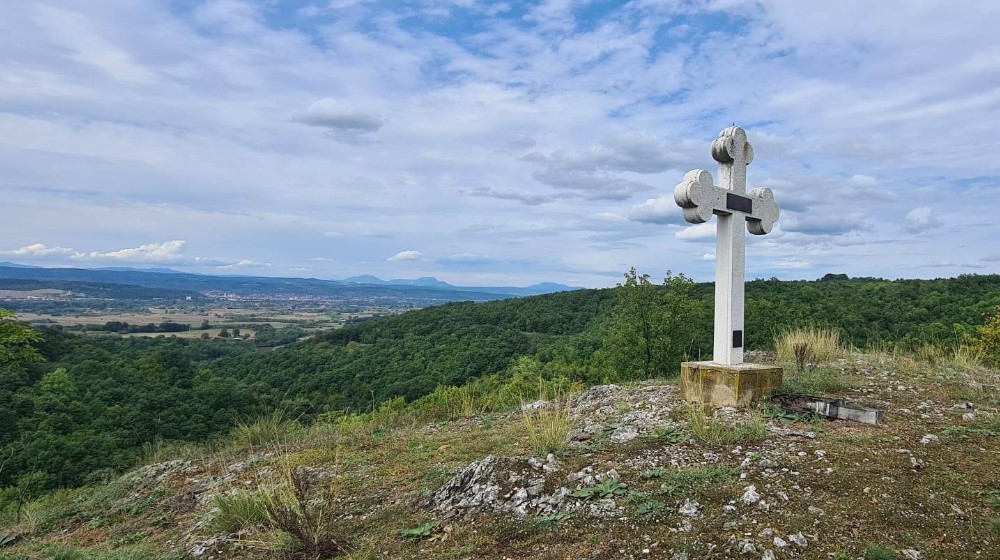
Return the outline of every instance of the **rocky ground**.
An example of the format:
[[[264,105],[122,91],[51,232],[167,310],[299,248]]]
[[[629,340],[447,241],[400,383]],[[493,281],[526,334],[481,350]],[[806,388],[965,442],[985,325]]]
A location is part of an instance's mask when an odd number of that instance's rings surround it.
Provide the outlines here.
[[[313,506],[332,516],[337,533],[348,545],[346,558],[665,558],[669,559],[892,558],[1000,558],[1000,390],[997,372],[888,356],[855,355],[811,374],[837,380],[838,395],[885,411],[885,423],[877,426],[761,410],[716,409],[702,419],[716,430],[708,435],[693,428],[691,414],[675,385],[664,383],[596,386],[573,396],[568,403],[540,402],[526,405],[526,412],[564,413],[570,418],[564,446],[552,453],[538,453],[527,440],[523,412],[483,415],[428,425],[399,426],[344,435],[310,433],[265,451],[225,449],[143,467],[105,487],[103,497],[80,491],[73,498],[77,510],[55,514],[41,506],[36,528],[9,549],[25,558],[41,558],[56,545],[114,551],[138,544],[179,558],[280,558],[281,539],[264,527],[250,526],[231,534],[216,532],[217,495],[229,496],[281,484],[290,471],[305,472],[318,485],[334,489]]]

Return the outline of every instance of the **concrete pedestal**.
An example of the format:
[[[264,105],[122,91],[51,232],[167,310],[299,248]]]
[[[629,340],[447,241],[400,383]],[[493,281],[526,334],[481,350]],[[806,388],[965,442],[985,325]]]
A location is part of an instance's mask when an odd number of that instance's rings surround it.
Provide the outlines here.
[[[742,407],[767,398],[779,391],[782,384],[783,369],[775,366],[749,363],[734,365],[726,365],[709,361],[685,362],[681,364],[681,383],[682,393],[688,402],[698,402],[716,406]]]

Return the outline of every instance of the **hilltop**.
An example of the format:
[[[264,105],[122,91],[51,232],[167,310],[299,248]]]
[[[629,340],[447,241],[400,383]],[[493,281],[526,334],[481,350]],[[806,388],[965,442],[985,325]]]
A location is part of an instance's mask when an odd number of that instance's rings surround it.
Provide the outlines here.
[[[634,554],[637,542],[659,554],[669,542],[674,554],[726,557],[735,545],[766,559],[766,528],[792,546],[773,550],[809,559],[816,549],[862,555],[865,545],[932,551],[946,559],[949,549],[896,517],[931,511],[945,495],[961,516],[920,521],[990,552],[1000,482],[992,472],[997,434],[997,371],[981,364],[1000,365],[1000,292],[996,275],[930,281],[826,280],[814,282],[755,281],[748,284],[748,343],[759,352],[774,349],[793,374],[786,377],[786,392],[845,396],[886,411],[884,428],[830,423],[770,408],[748,411],[690,409],[679,400],[675,378],[679,360],[702,353],[710,345],[711,287],[674,276],[657,286],[631,272],[623,288],[583,290],[488,303],[454,303],[353,324],[266,352],[243,340],[138,339],[71,334],[54,327],[33,332],[5,318],[1,325],[0,459],[0,547],[31,558],[128,558],[200,556],[238,558],[342,552],[359,559],[384,552],[446,557],[575,557],[589,550],[608,558]],[[811,349],[839,336],[860,354],[821,351],[793,367],[787,333],[805,333]],[[850,514],[866,519],[853,543],[835,529]],[[739,510],[744,496],[762,509]],[[758,532],[741,523],[748,519],[762,524]],[[861,507],[888,503],[888,511]]]
[[[670,380],[598,386],[508,412],[483,410],[484,402],[443,395],[407,407],[387,406],[374,413],[303,425],[273,417],[239,428],[230,439],[214,446],[154,452],[148,465],[101,485],[59,492],[25,507],[23,521],[5,530],[16,538],[4,558],[314,558],[651,558],[993,558],[1000,555],[1000,480],[994,465],[1000,457],[998,372],[949,360],[921,361],[905,355],[851,354],[803,375],[790,368],[791,380],[824,382],[830,393],[886,410],[884,426],[835,422],[777,411],[720,409],[706,416],[685,406]],[[542,442],[536,429],[555,426],[564,438]],[[312,546],[297,545],[281,529],[316,539]]]

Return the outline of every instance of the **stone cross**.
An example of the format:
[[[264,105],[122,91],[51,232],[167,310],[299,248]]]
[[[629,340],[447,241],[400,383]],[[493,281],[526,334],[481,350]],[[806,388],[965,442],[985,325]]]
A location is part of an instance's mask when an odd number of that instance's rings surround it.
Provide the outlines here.
[[[674,198],[688,222],[697,224],[707,222],[713,214],[718,216],[717,231],[714,342],[713,361],[725,365],[743,364],[744,328],[745,237],[744,223],[751,234],[760,235],[769,233],[780,214],[770,188],[757,187],[746,193],[746,169],[753,159],[753,150],[742,127],[733,126],[722,131],[712,146],[712,156],[719,164],[719,186],[714,186],[710,171],[699,169],[688,172],[674,190]]]

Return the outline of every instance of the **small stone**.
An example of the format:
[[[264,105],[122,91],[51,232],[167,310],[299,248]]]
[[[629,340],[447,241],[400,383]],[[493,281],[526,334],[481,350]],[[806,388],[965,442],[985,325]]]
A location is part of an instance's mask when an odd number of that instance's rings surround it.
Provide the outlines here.
[[[921,440],[921,443],[926,445],[935,442],[939,440],[939,436],[932,434],[925,434]]]
[[[975,413],[968,412],[970,413],[964,413],[962,416],[963,421],[971,423],[976,421],[976,417]]]
[[[651,554],[650,553],[650,549],[648,548],[643,548],[641,552],[643,556]]]
[[[737,510],[736,506],[735,506],[731,504],[728,504],[723,506],[723,511],[726,513],[732,513],[736,511]]]
[[[765,550],[761,558],[761,560],[775,560],[775,556],[773,552],[770,550]]]
[[[638,429],[632,425],[627,425],[616,428],[609,437],[610,440],[621,443],[631,441],[638,437]]]
[[[757,554],[757,549],[755,545],[748,541],[742,541],[740,548],[741,553],[745,555]]]
[[[820,515],[824,515],[825,513],[826,512],[822,509],[815,506],[810,505],[807,509],[810,514],[819,516]]]
[[[799,547],[805,549],[808,545],[806,538],[800,532],[795,534],[788,536],[788,539]]]
[[[773,535],[773,529],[769,527],[767,527],[758,533],[759,538],[767,539],[771,538]]]
[[[903,557],[907,560],[922,560],[924,556],[922,553],[914,549],[904,549],[902,551]]]
[[[678,513],[685,516],[690,517],[696,517],[699,511],[700,505],[697,501],[693,501],[689,499],[685,499],[684,504],[678,509]]]
[[[756,490],[755,485],[751,485],[746,487],[742,499],[743,503],[750,505],[757,503],[761,500],[761,496]]]
[[[737,522],[733,521],[729,521],[723,524],[723,530],[729,531],[737,529],[739,525]]]
[[[687,554],[682,552],[676,552],[678,553],[674,553],[671,557],[671,560],[689,560],[689,558]]]
[[[567,435],[567,441],[574,442],[582,442],[590,440],[593,436],[591,434],[579,429],[575,429],[570,431]]]
[[[785,541],[785,540],[781,538],[776,536],[773,540],[773,543],[776,547],[781,548],[787,548],[789,545],[789,543]]]

